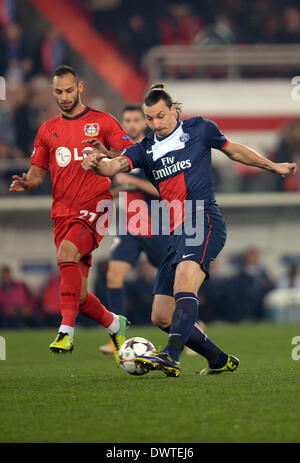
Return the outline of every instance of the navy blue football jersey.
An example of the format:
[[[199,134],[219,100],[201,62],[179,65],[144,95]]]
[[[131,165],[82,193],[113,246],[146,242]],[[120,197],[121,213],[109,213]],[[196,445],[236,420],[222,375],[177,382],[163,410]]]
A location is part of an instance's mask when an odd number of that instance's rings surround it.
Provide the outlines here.
[[[185,200],[203,200],[205,207],[215,204],[215,196],[211,160],[211,148],[223,149],[229,142],[214,122],[200,117],[194,117],[177,123],[176,127],[173,132],[164,138],[160,138],[153,132],[146,137],[139,143],[126,149],[122,154],[128,159],[131,169],[140,168],[144,170],[147,177],[160,193],[161,198],[169,203],[178,199],[183,206]]]

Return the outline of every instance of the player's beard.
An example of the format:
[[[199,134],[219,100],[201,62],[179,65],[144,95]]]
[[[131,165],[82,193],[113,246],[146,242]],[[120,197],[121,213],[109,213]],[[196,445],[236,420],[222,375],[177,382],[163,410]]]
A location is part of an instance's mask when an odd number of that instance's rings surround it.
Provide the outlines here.
[[[57,103],[61,110],[66,113],[71,113],[77,105],[79,102],[79,92],[78,90],[75,98],[73,104],[68,107],[67,108],[63,106],[64,105],[57,102]]]

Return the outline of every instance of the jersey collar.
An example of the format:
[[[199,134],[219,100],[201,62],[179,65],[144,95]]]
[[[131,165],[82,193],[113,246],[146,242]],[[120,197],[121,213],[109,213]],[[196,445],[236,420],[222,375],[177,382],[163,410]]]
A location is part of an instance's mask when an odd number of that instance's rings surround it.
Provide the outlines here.
[[[178,120],[177,124],[176,125],[176,126],[172,132],[165,137],[162,138],[157,136],[158,135],[154,134],[154,139],[159,142],[164,140],[171,136],[179,127],[180,126],[182,125],[182,121]]]
[[[84,110],[80,113],[72,117],[67,116],[63,114],[61,114],[62,118],[66,119],[67,120],[75,120],[80,118],[86,114],[88,113],[86,112],[88,112],[90,108],[87,105]]]

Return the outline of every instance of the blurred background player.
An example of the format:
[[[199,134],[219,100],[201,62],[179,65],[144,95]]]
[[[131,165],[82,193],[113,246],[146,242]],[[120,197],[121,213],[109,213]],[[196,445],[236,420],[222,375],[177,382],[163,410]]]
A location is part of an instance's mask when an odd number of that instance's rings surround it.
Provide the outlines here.
[[[142,251],[146,254],[148,260],[154,267],[158,268],[163,257],[167,250],[169,235],[163,235],[156,236],[151,234],[151,200],[158,199],[159,194],[155,187],[150,183],[142,169],[133,169],[130,174],[122,173],[116,175],[113,180],[115,187],[111,191],[114,197],[118,197],[121,190],[126,192],[126,196],[120,196],[120,200],[119,207],[126,208],[127,212],[126,230],[126,234],[115,237],[114,241],[112,245],[107,274],[107,297],[108,305],[114,313],[125,316],[126,314],[126,302],[124,284],[125,279],[130,270],[137,265]],[[140,142],[145,136],[146,124],[142,108],[135,105],[128,105],[124,107],[122,114],[122,125],[134,143]],[[147,204],[148,214],[143,214],[139,227],[138,234],[131,233],[128,224],[131,214],[129,210],[131,202],[137,199],[143,201]],[[101,352],[109,354],[113,353],[113,345],[112,342],[99,348]],[[143,306],[139,309],[143,310]]]
[[[101,153],[92,153],[81,163],[86,170],[91,168],[102,176],[112,176],[120,172],[127,172],[137,167],[143,168],[149,179],[155,184],[163,199],[170,204],[176,199],[181,205],[179,213],[170,213],[170,230],[171,234],[167,254],[160,265],[155,282],[152,321],[158,326],[169,333],[168,345],[162,351],[135,359],[136,363],[152,370],[161,370],[168,376],[181,376],[180,363],[181,354],[185,344],[194,349],[208,360],[208,367],[201,371],[202,376],[236,370],[239,365],[239,359],[223,351],[210,340],[196,325],[198,310],[198,291],[209,275],[210,262],[216,259],[226,242],[226,224],[216,203],[211,168],[211,147],[223,151],[231,160],[261,168],[284,177],[295,174],[297,167],[295,163],[274,163],[244,145],[232,142],[226,138],[214,122],[200,117],[191,118],[180,121],[177,116],[182,107],[165,90],[163,84],[156,84],[151,87],[144,100],[144,112],[147,123],[152,132],[142,142],[127,149],[123,155],[107,161]],[[191,225],[194,229],[194,240],[200,231],[195,226],[197,200],[202,200],[204,204],[204,212],[202,220],[204,236],[200,243],[187,243],[192,234],[187,233],[185,225]],[[193,209],[191,214],[186,216],[185,206],[188,199],[192,203]]]
[[[49,347],[51,351],[56,353],[72,351],[76,317],[79,312],[96,321],[107,329],[113,342],[116,356],[121,343],[125,340],[127,321],[126,317],[118,316],[107,310],[99,300],[87,290],[87,283],[92,251],[97,248],[103,237],[97,233],[96,224],[101,213],[97,212],[97,204],[102,200],[111,200],[112,196],[109,190],[111,183],[110,179],[104,178],[100,181],[93,172],[86,172],[81,168],[83,143],[90,137],[97,137],[106,148],[119,152],[132,145],[131,140],[115,118],[109,114],[86,106],[80,101],[83,90],[83,82],[79,80],[76,72],[72,67],[61,65],[54,71],[51,84],[52,93],[61,111],[60,115],[47,121],[40,127],[34,143],[34,149],[30,160],[32,167],[20,177],[15,174],[9,191],[23,192],[37,188],[44,182],[49,168],[51,173],[53,202],[51,216],[54,221],[54,236],[57,253],[57,262],[61,276],[60,291],[60,303],[62,319],[58,334]]]

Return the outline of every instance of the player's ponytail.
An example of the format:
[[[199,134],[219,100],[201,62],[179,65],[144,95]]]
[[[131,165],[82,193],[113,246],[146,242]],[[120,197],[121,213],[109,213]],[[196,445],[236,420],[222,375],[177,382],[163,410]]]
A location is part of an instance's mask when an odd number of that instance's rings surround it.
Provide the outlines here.
[[[156,83],[151,86],[150,89],[144,98],[144,104],[147,106],[152,106],[156,104],[161,100],[163,100],[167,106],[167,107],[172,108],[170,107],[174,104],[176,108],[178,118],[179,118],[181,111],[182,107],[181,103],[177,101],[173,101],[172,97],[171,96],[165,89],[165,85],[162,83]]]
[[[165,89],[163,88],[165,87],[163,83],[155,83],[157,84],[153,84],[150,88],[150,91],[155,90]]]

